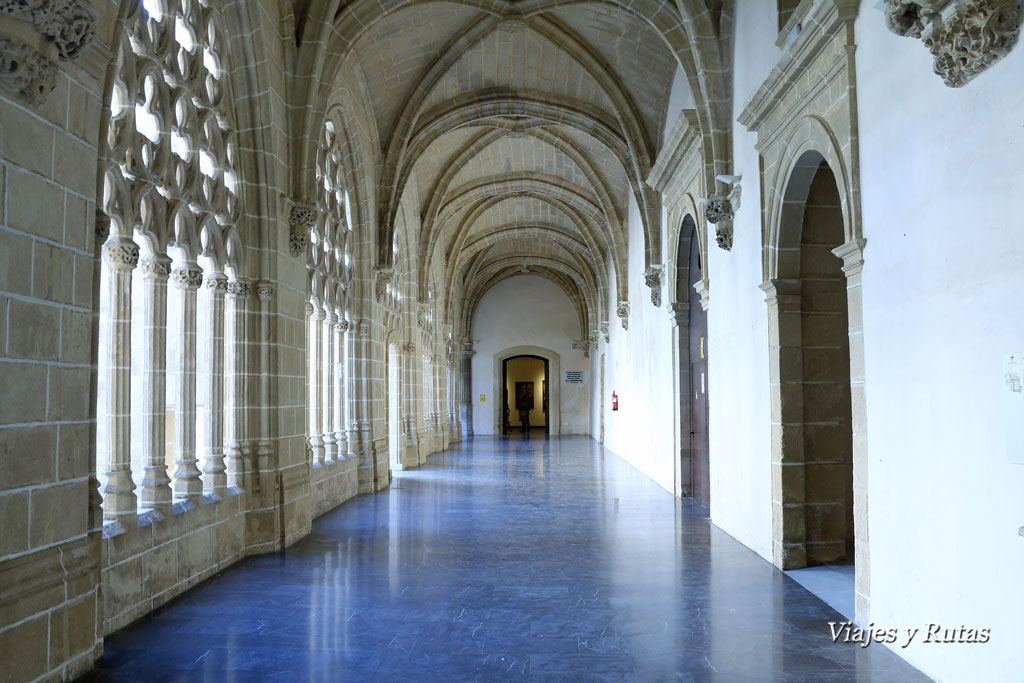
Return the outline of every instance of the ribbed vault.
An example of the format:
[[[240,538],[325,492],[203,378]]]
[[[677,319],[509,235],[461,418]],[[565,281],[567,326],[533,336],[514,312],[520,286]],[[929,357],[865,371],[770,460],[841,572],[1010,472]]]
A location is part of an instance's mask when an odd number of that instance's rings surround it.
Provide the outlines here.
[[[663,138],[671,85],[678,67],[687,75],[701,128],[707,187],[716,188],[715,174],[728,172],[730,99],[724,76],[731,17],[731,4],[720,0],[483,0],[442,2],[421,0],[305,0],[295,3],[297,77],[293,84],[296,138],[309,141],[294,148],[293,166],[305,170],[316,157],[316,131],[341,90],[360,91],[374,131],[373,244],[376,268],[392,269],[396,229],[416,233],[404,242],[416,245],[407,277],[417,301],[426,303],[434,291],[442,294],[444,320],[455,325],[457,337],[469,332],[477,300],[494,284],[527,269],[558,284],[579,309],[581,340],[593,335],[614,301],[628,301],[628,283],[643,274],[628,272],[629,216],[633,206],[640,220],[646,266],[662,264],[660,195],[645,185]],[[360,81],[359,88],[339,83],[343,72]],[[293,191],[300,199],[311,192],[301,182]]]

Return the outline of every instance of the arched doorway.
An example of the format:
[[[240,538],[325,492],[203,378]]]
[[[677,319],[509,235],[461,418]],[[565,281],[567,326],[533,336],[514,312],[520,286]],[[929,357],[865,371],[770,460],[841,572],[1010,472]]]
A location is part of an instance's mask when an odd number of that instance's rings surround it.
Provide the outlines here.
[[[771,349],[773,508],[773,555],[776,564],[784,569],[852,561],[854,556],[853,491],[853,443],[851,397],[849,303],[843,262],[834,252],[846,242],[840,191],[833,172],[820,153],[809,151],[799,158],[785,191],[778,242],[778,278],[763,286],[768,295]]]
[[[533,355],[520,355],[503,359],[502,364],[502,434],[542,431],[546,434],[550,432],[549,387],[549,364],[547,359]]]
[[[392,469],[402,469],[401,452],[400,405],[401,394],[400,377],[400,357],[398,349],[392,342],[388,347],[387,378],[387,421],[389,458]]]
[[[688,314],[689,322],[687,340],[688,348],[690,388],[688,399],[690,404],[690,427],[689,432],[691,497],[705,507],[710,507],[709,420],[708,386],[708,332],[707,313],[702,307],[699,294],[692,284],[702,280],[702,265],[696,225],[688,215],[682,230],[689,228],[688,273],[686,299],[689,303]]]

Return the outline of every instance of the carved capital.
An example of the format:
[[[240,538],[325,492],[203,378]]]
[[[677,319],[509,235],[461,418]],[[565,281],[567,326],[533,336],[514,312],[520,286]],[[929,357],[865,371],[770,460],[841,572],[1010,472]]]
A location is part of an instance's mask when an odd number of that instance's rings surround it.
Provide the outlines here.
[[[266,283],[261,283],[256,286],[256,295],[260,301],[267,301],[271,299],[273,295],[273,285]]]
[[[339,319],[336,325],[336,329],[342,332],[346,332],[350,329],[351,325],[350,321],[343,319]]]
[[[930,2],[907,0],[885,0],[886,27],[897,35],[921,39],[934,58],[934,70],[948,87],[961,87],[1008,54],[1018,41],[1023,10],[1019,0],[934,0]]]
[[[249,284],[240,280],[231,280],[227,282],[227,287],[226,291],[229,296],[238,299],[248,298],[251,293],[251,288]]]
[[[126,238],[122,238],[112,242],[108,242],[103,245],[102,252],[104,263],[117,272],[130,272],[138,265],[139,261],[140,248],[136,243]]]
[[[175,287],[185,290],[196,290],[203,284],[203,274],[201,270],[187,266],[173,270],[171,276],[171,280]]]
[[[605,321],[600,323],[599,327],[601,335],[603,336],[605,343],[610,343],[610,326],[609,322]]]
[[[222,274],[217,273],[206,277],[203,284],[204,288],[213,293],[218,292],[222,294],[227,291],[227,278]]]
[[[616,314],[619,318],[623,329],[628,331],[628,320],[630,312],[630,306],[628,302],[618,302]]]
[[[149,255],[141,260],[139,264],[141,271],[147,279],[165,279],[169,277],[171,272],[171,259],[163,255]]]

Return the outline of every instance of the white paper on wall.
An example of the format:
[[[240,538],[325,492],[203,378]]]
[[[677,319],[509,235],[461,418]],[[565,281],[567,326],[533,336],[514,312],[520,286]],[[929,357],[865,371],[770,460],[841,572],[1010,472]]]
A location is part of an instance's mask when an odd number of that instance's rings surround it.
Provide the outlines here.
[[[1024,464],[1024,352],[1004,355],[1004,400],[1006,407],[1006,427],[1007,459],[1013,463]]]

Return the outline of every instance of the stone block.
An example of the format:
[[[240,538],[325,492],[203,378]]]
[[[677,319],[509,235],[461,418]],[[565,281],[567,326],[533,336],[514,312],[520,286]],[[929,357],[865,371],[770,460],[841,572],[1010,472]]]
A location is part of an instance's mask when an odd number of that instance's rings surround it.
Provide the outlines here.
[[[28,533],[29,505],[29,491],[24,491],[0,494],[0,520],[2,520],[2,533],[0,533],[0,556],[7,555],[27,550],[29,546]],[[0,473],[4,466],[0,463]]]
[[[845,544],[847,533],[847,523],[846,506],[840,503],[823,503],[819,504],[806,504],[805,511],[806,537],[808,541],[819,542],[834,542]],[[841,556],[845,553],[845,547]]]
[[[803,417],[805,421],[812,422],[839,421],[848,423],[850,412],[850,390],[848,384],[828,382],[821,383],[804,383],[803,388]]]
[[[59,350],[60,310],[56,307],[13,299],[9,303],[8,342],[8,356],[12,358],[20,358],[40,360],[52,360],[57,358]],[[36,384],[30,388],[37,393],[41,384]],[[13,389],[9,385],[4,387],[9,391]],[[39,395],[40,401],[45,397]]]
[[[14,489],[27,486],[51,482],[55,480],[57,433],[57,426],[15,427],[0,430],[0,489]]]
[[[65,216],[63,242],[68,247],[82,251],[91,252],[94,245],[94,204],[86,199],[70,193],[65,193]]]
[[[32,281],[32,252],[33,242],[30,238],[5,230],[0,230],[0,290],[7,292],[24,295],[31,295]]]
[[[65,363],[88,365],[91,361],[91,348],[93,340],[92,315],[88,313],[63,308],[60,313],[60,324],[61,328],[60,341],[60,360]]]
[[[807,544],[806,549],[806,559],[808,565],[815,565],[835,563],[846,559],[846,545],[844,541],[829,541],[827,542],[812,542]]]
[[[0,681],[30,681],[48,672],[48,618],[45,613],[37,617],[21,623],[9,629],[0,632]]]
[[[791,464],[787,465],[772,464],[773,486],[773,499],[780,501],[785,505],[804,502],[804,493],[805,481],[804,464]]]
[[[19,171],[11,171],[7,178],[8,225],[15,229],[60,243],[63,239],[64,227],[64,189],[36,175]]]
[[[54,165],[54,178],[58,182],[83,196],[91,196],[95,195],[97,167],[95,151],[84,144],[80,140],[63,133],[57,133],[54,146],[56,161]]]
[[[834,463],[828,464],[806,463],[806,502],[811,503],[833,503],[848,507],[852,502],[852,490],[850,464],[846,463]]]
[[[98,637],[96,619],[96,594],[93,593],[74,602],[69,603],[50,613],[50,667],[55,668],[67,661],[88,651],[93,647]]]
[[[71,134],[88,142],[94,144],[99,134],[99,119],[101,107],[101,102],[94,94],[72,82],[70,86],[67,110],[66,128]]]
[[[50,374],[51,382],[49,399],[50,403],[48,417],[52,420],[68,421],[89,419],[92,411],[91,394],[91,370],[87,367],[53,367]]]
[[[146,595],[153,596],[178,583],[178,543],[170,542],[156,548],[142,555],[143,563],[143,588]]]
[[[838,346],[843,344],[843,340],[847,339],[849,334],[846,316],[841,314],[817,313],[815,314],[806,314],[802,316],[802,335],[801,339],[804,346]]]
[[[836,424],[805,424],[803,430],[805,461],[810,462],[842,462],[847,463],[851,462],[852,446],[852,436],[848,422],[841,422]]]
[[[103,611],[105,619],[111,619],[137,605],[144,598],[142,566],[142,557],[136,557],[105,569],[103,573]]]
[[[73,258],[74,264],[73,293],[73,303],[84,308],[92,308],[94,286],[98,281],[98,274],[96,270],[98,263],[93,257],[76,253]]]
[[[52,170],[54,131],[52,127],[25,112],[5,105],[0,111],[0,157],[11,163],[49,178]],[[93,158],[93,167],[97,166]]]
[[[75,254],[63,248],[38,242],[34,246],[33,271],[33,296],[44,300],[67,304],[75,303],[75,281],[73,277],[75,262]],[[62,225],[59,232],[63,232]]]
[[[30,543],[34,546],[44,545],[64,540],[85,533],[87,529],[88,489],[88,481],[77,481],[31,491],[31,503]]]

